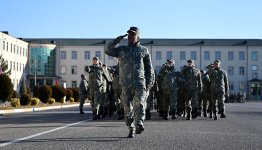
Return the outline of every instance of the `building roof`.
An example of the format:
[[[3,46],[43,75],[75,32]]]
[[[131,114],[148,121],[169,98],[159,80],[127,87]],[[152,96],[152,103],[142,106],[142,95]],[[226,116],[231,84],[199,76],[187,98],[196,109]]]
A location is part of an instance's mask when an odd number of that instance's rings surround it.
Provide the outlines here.
[[[154,46],[200,46],[198,45],[205,46],[262,46],[262,40],[260,39],[141,39],[141,44],[147,46],[149,45]],[[26,38],[22,40],[30,43],[41,44],[49,44],[53,42],[54,42],[58,45],[63,46],[89,46],[104,45],[109,42],[113,40],[114,39],[86,39],[78,38],[80,39],[74,38],[45,38],[41,39],[37,38],[27,39]],[[127,43],[127,39],[125,39],[119,44],[125,44]]]

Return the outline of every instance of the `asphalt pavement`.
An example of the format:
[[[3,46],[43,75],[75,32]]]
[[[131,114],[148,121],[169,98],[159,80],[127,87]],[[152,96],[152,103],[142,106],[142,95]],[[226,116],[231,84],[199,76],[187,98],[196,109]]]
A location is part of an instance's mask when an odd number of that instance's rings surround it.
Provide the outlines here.
[[[153,112],[153,116],[151,120],[145,121],[145,130],[141,135],[137,135],[132,139],[126,138],[128,130],[123,120],[118,120],[116,115],[109,118],[104,118],[96,121],[92,121],[92,116],[89,105],[85,107],[86,115],[80,115],[77,107],[48,110],[33,112],[16,113],[4,114],[0,120],[0,149],[9,150],[31,149],[38,150],[49,150],[64,149],[69,150],[92,149],[101,150],[114,149],[155,150],[185,149],[216,150],[226,149],[231,150],[238,150],[242,149],[253,150],[262,150],[262,102],[249,102],[245,103],[232,103],[226,104],[226,112],[227,118],[223,119],[220,118],[216,121],[209,118],[201,117],[189,121],[182,117],[178,117],[175,121],[171,119],[166,121],[158,116],[157,112]]]

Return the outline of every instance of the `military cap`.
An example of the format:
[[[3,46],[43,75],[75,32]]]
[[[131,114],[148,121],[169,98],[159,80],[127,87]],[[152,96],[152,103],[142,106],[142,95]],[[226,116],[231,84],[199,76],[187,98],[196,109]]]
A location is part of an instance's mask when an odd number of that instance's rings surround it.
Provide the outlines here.
[[[215,64],[220,64],[222,63],[218,60],[216,60],[215,59],[214,64],[217,63]]]
[[[189,59],[188,61],[187,59],[187,63],[194,63],[194,60],[193,59]]]
[[[94,59],[99,60],[99,57],[93,57],[93,60],[96,60]]]
[[[169,59],[166,61],[173,63],[175,63],[174,59]]]
[[[206,67],[206,68],[213,67],[215,65],[212,63],[207,66]]]
[[[131,27],[130,28],[127,32],[128,33],[132,32],[139,33],[140,31],[138,27],[133,27],[135,26]]]

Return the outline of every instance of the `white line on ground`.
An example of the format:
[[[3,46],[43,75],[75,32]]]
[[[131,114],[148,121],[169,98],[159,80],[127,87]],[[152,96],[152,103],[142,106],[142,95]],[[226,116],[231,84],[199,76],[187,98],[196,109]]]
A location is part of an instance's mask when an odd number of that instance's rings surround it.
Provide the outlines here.
[[[72,126],[83,123],[84,122],[90,121],[93,119],[89,119],[85,120],[78,122],[70,124],[63,126],[50,130],[39,133],[25,137],[17,139],[4,143],[0,144],[0,147],[2,147],[16,143],[22,141],[33,138],[39,136],[49,133],[59,130]]]

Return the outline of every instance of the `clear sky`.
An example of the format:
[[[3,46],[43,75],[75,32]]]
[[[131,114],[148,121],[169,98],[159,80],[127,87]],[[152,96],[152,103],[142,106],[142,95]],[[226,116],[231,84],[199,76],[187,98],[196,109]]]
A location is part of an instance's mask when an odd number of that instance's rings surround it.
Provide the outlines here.
[[[141,38],[181,38],[185,39],[194,38],[200,39],[203,38],[212,38],[227,39],[235,38],[240,39],[244,38],[253,39],[262,39],[262,0],[1,0],[0,19],[0,31],[9,31],[9,34],[16,37],[31,38],[114,38],[119,35],[125,34],[130,26],[136,26],[140,28],[141,32]]]

